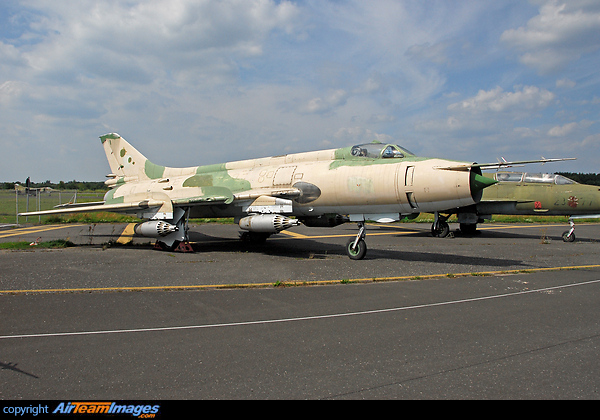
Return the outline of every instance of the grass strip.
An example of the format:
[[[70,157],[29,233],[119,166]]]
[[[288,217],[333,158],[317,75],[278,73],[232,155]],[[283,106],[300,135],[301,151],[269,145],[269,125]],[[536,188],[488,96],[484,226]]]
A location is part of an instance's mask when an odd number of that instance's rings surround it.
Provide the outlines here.
[[[39,243],[23,241],[11,242],[6,242],[0,243],[0,249],[7,250],[18,250],[41,249],[57,249],[71,247],[76,245],[69,240],[58,239],[60,240],[53,240]]]

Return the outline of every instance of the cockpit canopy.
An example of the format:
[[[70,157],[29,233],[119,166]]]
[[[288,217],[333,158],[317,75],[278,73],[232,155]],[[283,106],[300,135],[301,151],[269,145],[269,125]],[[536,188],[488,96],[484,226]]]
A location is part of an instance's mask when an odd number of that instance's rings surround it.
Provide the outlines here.
[[[369,143],[356,145],[351,148],[351,155],[357,157],[364,157],[376,159],[383,158],[403,158],[407,156],[414,156],[414,154],[406,149],[397,145],[389,144],[377,143]]]
[[[500,182],[520,182],[531,183],[554,184],[559,185],[576,184],[576,182],[559,174],[535,173],[505,172],[499,172],[495,174],[495,179]]]

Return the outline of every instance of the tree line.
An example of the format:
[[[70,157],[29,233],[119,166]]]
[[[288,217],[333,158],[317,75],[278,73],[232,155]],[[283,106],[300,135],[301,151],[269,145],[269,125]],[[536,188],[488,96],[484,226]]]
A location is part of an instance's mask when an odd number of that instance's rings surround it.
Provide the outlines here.
[[[62,181],[53,184],[49,179],[41,183],[30,182],[30,188],[41,188],[48,187],[59,190],[68,190],[91,191],[102,190],[106,191],[108,189],[103,181],[78,181],[74,180],[66,182]],[[600,186],[600,174],[594,173],[583,173],[561,172],[556,173],[582,184],[595,185]],[[12,182],[0,182],[0,189],[5,190],[13,190],[15,183],[26,187],[26,182],[16,181]]]
[[[561,172],[557,172],[557,174],[564,176],[574,181],[582,184],[595,185],[600,186],[600,174],[590,173],[581,173]]]
[[[52,183],[49,179],[44,182],[39,183],[33,182],[28,183],[30,188],[45,188],[47,187],[58,190],[72,190],[85,191],[108,190],[107,186],[105,185],[103,181],[78,181],[74,180],[65,182],[66,181],[60,181],[57,183]],[[23,187],[27,187],[27,182],[16,181],[12,182],[4,182],[0,183],[0,189],[5,190],[15,190],[15,184],[21,185]]]

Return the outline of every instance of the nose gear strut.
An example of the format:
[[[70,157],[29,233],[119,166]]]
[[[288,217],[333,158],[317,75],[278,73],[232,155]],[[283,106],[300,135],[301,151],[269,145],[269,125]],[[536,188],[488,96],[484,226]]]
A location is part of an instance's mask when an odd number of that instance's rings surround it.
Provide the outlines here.
[[[447,220],[451,215],[445,216],[438,213],[440,212],[434,212],[435,220],[432,225],[431,230],[432,236],[444,238],[449,234],[450,230],[448,225]]]
[[[575,224],[572,218],[570,218],[569,221],[570,225],[570,229],[567,231],[563,232],[562,237],[563,241],[566,242],[571,242],[575,241],[575,236],[574,232],[575,228]]]
[[[357,223],[359,231],[355,239],[350,239],[346,244],[346,251],[350,259],[357,260],[363,259],[365,257],[367,250],[365,239],[366,235],[366,230],[364,220]]]

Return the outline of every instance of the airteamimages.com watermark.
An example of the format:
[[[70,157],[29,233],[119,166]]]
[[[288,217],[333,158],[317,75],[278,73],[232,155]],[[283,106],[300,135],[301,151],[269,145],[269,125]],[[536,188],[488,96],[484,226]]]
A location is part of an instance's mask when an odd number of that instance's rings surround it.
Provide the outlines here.
[[[31,417],[50,415],[55,416],[68,415],[127,415],[142,419],[149,418],[156,418],[160,413],[161,405],[157,404],[141,404],[118,402],[99,402],[93,401],[70,402],[57,402],[25,405],[16,403],[12,404],[4,402],[2,405],[2,416]]]

